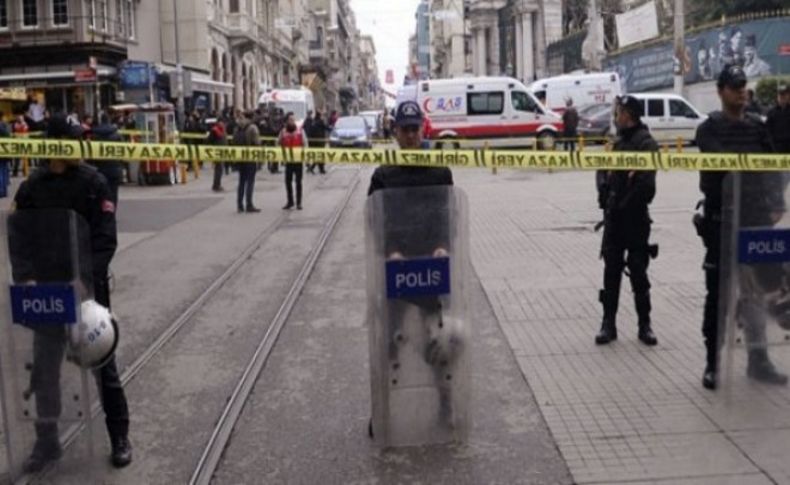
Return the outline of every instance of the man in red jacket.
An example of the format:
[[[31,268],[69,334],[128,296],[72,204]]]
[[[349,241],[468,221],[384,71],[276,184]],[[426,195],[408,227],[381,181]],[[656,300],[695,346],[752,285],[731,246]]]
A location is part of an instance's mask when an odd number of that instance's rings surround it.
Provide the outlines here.
[[[302,210],[302,187],[303,165],[301,162],[291,163],[285,162],[285,181],[287,198],[287,202],[283,209],[288,211],[294,207],[293,184],[295,178],[296,194],[296,206],[297,210]],[[301,128],[298,128],[292,112],[288,112],[286,116],[285,126],[279,136],[279,145],[285,149],[289,148],[308,147],[308,141],[306,136]]]

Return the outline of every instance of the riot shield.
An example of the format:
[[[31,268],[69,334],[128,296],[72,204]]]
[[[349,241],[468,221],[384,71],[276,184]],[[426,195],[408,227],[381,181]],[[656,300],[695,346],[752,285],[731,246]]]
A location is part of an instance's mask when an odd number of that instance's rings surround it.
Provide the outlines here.
[[[47,457],[45,470],[53,470],[56,477],[59,469],[69,468],[86,469],[92,452],[90,433],[75,442],[63,459],[61,437],[71,426],[90,423],[91,388],[87,371],[68,361],[81,357],[74,353],[86,336],[80,321],[80,303],[93,298],[93,288],[89,229],[87,223],[73,211],[54,209],[0,213],[0,276],[9,285],[0,294],[0,390],[4,428],[4,458],[0,473],[13,481],[33,471],[25,462],[32,452]]]
[[[728,175],[724,182],[722,196],[722,226],[719,323],[721,383],[728,397],[730,417],[742,423],[747,416],[773,427],[785,413],[788,392],[786,374],[790,369],[790,244],[790,218],[788,208],[786,174],[782,172],[747,172]],[[779,402],[786,403],[777,408]]]
[[[466,199],[459,189],[448,186],[425,187],[379,190],[369,197],[366,208],[366,238],[369,342],[372,402],[371,434],[377,444],[384,446],[406,446],[465,440],[469,425],[469,322],[467,309],[468,247],[468,227]]]

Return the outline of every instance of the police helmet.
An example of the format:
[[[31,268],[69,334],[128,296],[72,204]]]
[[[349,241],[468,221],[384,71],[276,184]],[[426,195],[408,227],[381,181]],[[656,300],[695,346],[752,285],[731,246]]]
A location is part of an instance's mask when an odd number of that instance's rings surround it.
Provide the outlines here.
[[[630,95],[624,95],[619,97],[617,101],[618,105],[630,113],[632,117],[636,120],[640,119],[644,114],[643,102],[635,97]]]
[[[118,329],[116,320],[108,309],[93,300],[87,300],[81,304],[81,321],[71,332],[69,341],[68,360],[85,369],[94,369],[102,367],[114,354],[118,341]]]

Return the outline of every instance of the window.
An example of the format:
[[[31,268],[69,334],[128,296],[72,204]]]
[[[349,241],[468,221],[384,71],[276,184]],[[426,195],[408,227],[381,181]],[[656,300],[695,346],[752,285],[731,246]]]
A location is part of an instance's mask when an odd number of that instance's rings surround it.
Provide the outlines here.
[[[124,19],[126,23],[126,27],[125,31],[129,39],[136,39],[136,25],[135,12],[133,4],[133,0],[125,0],[124,5],[125,12],[124,15]]]
[[[229,5],[229,12],[232,13],[238,13],[239,11],[239,0],[230,0]]]
[[[116,0],[115,4],[116,24],[116,36],[120,39],[125,39],[126,35],[125,28],[126,30],[125,16],[125,0]]]
[[[503,112],[504,102],[504,92],[488,92],[486,93],[469,93],[467,96],[467,101],[468,111],[470,115],[485,115],[500,114]]]
[[[647,116],[652,117],[662,117],[665,115],[664,100],[662,99],[648,99],[647,102]]]
[[[95,23],[95,15],[96,11],[95,6],[95,0],[85,0],[84,14],[87,19],[88,27],[94,30],[96,26]]]
[[[8,11],[7,0],[0,0],[0,29],[8,29]]]
[[[670,116],[676,117],[695,118],[699,117],[697,114],[688,104],[681,100],[670,99],[669,102]]]
[[[69,21],[68,16],[68,0],[52,0],[52,24],[55,26],[59,26],[68,25]]]
[[[22,23],[23,27],[38,27],[38,9],[37,0],[22,0]]]
[[[96,27],[100,30],[106,32],[108,31],[108,11],[107,0],[96,0],[97,4],[96,15],[97,16]]]
[[[511,94],[513,108],[517,111],[528,112],[538,112],[538,106],[530,96],[526,92],[514,91]]]

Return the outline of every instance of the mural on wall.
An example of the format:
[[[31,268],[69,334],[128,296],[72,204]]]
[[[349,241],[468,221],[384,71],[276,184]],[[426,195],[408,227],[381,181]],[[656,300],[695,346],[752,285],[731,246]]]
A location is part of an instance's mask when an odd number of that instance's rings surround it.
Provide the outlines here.
[[[685,40],[685,52],[674,55],[671,41],[648,47],[610,56],[604,62],[604,70],[615,71],[619,73],[625,92],[639,92],[667,88],[673,86],[673,73],[680,68],[687,84],[714,80],[726,64],[739,64],[750,78],[790,72],[790,38],[787,34],[790,29],[790,18],[776,18],[758,20],[716,28],[688,36]]]

